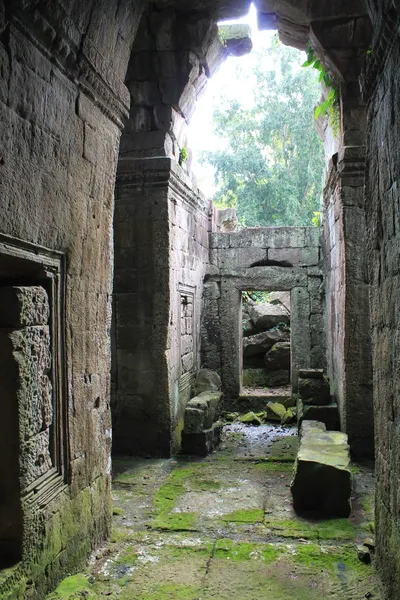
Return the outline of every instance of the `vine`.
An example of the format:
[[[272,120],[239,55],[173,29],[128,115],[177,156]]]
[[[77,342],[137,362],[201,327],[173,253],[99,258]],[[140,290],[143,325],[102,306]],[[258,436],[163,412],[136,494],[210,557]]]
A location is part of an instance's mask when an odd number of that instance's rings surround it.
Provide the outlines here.
[[[324,84],[328,91],[327,97],[315,108],[314,117],[316,120],[320,116],[327,116],[329,124],[336,138],[340,131],[339,93],[332,78],[316,55],[314,50],[309,44],[306,49],[307,60],[301,67],[311,67],[315,69],[319,72],[319,82]]]

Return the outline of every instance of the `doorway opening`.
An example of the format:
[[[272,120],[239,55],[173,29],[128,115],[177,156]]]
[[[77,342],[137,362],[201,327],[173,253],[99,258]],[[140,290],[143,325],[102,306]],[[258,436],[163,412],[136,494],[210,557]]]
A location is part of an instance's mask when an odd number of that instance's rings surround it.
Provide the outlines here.
[[[291,347],[292,343],[291,334],[291,304],[289,291],[242,290],[241,315],[241,331],[242,335],[240,372],[241,390],[240,398],[242,407],[256,413],[261,420],[289,423],[295,421],[295,409],[293,408],[291,374],[292,354]]]
[[[244,291],[242,295],[242,391],[250,393],[254,390],[274,390],[278,388],[290,389],[291,346],[290,323],[290,292]]]

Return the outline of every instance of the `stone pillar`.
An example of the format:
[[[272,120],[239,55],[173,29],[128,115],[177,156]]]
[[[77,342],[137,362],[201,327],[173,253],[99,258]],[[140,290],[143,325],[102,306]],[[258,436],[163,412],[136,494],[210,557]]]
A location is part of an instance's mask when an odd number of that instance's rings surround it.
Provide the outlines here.
[[[342,125],[339,151],[330,162],[328,178],[324,193],[325,210],[324,215],[324,251],[327,276],[327,308],[326,321],[328,332],[328,373],[331,383],[331,390],[339,406],[341,427],[348,435],[353,456],[373,456],[374,446],[372,395],[372,374],[370,328],[368,297],[368,280],[366,266],[366,229],[364,205],[365,151],[365,106],[360,95],[358,83],[349,83],[342,86],[341,95],[341,105]]]
[[[229,399],[234,399],[239,397],[241,389],[242,357],[242,353],[241,290],[235,287],[231,281],[222,279],[221,286],[220,313],[221,341],[222,373],[222,389],[225,396]]]
[[[114,451],[118,453],[168,456],[179,449],[184,410],[191,395],[191,388],[199,362],[200,334],[200,308],[204,275],[208,265],[208,201],[194,188],[189,178],[175,161],[165,158],[141,160],[121,158],[117,177],[115,219],[114,223],[115,237],[115,340],[113,344],[115,381],[112,406]]]
[[[53,467],[51,426],[53,421],[52,390],[49,374],[51,363],[49,320],[49,305],[46,291],[40,286],[32,287],[8,287],[0,288],[0,379],[2,386],[2,399],[0,403],[0,476],[2,492],[0,496],[0,555],[3,560],[6,556],[12,562],[20,559],[22,550],[23,520],[22,495],[28,490],[29,486],[43,476]]]
[[[294,287],[291,292],[291,379],[293,392],[297,392],[298,378],[299,370],[309,368],[311,359],[310,317],[310,297],[307,287]]]

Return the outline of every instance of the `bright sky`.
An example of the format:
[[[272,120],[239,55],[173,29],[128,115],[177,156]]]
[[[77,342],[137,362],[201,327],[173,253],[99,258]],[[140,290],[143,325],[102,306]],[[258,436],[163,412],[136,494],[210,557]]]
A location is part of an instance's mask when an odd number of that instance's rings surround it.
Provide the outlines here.
[[[209,81],[205,91],[198,103],[196,110],[189,127],[189,145],[193,152],[192,170],[197,178],[199,187],[207,196],[212,197],[215,191],[213,172],[211,166],[202,166],[198,161],[199,153],[204,150],[220,148],[223,143],[221,139],[214,135],[212,125],[213,110],[222,94],[227,97],[238,100],[242,105],[251,103],[253,92],[251,84],[247,80],[245,85],[237,80],[237,76],[235,71],[236,65],[240,63],[245,68],[251,68],[255,63],[255,56],[251,53],[242,57],[229,57]],[[242,22],[251,24],[253,46],[255,50],[269,47],[276,31],[258,31],[256,20],[256,11],[252,4],[249,14],[241,20],[234,21],[235,23]],[[306,59],[302,58],[302,63]]]

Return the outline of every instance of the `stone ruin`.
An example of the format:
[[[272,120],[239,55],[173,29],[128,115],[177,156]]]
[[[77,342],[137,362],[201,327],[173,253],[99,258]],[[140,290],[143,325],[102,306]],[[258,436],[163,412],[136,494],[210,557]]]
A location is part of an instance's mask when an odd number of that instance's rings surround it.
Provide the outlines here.
[[[399,368],[398,270],[399,228],[398,77],[400,1],[256,0],[259,29],[277,29],[282,41],[302,50],[310,43],[335,81],[340,97],[340,133],[336,138],[325,120],[318,123],[327,150],[321,228],[234,229],[234,217],[225,213],[219,220],[190,177],[190,161],[179,160],[187,143],[186,127],[207,80],[229,54],[247,52],[251,45],[245,32],[221,38],[216,21],[246,14],[251,0],[138,0],[71,2],[0,1],[0,181],[1,197],[0,268],[3,362],[2,434],[0,547],[3,570],[0,579],[0,595],[6,599],[41,598],[67,573],[79,567],[110,530],[111,439],[116,453],[167,456],[180,451],[187,403],[191,400],[197,371],[202,367],[218,372],[226,401],[241,397],[242,351],[240,309],[243,290],[289,291],[291,299],[291,385],[306,396],[298,375],[302,369],[322,369],[329,378],[330,404],[337,405],[340,426],[355,457],[376,457],[377,490],[376,521],[377,565],[391,600],[400,588],[399,533]]]

